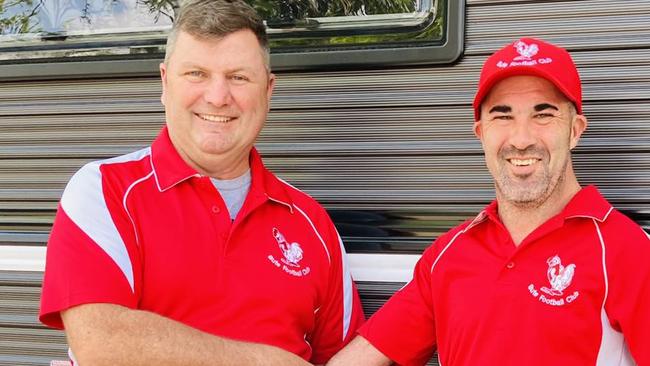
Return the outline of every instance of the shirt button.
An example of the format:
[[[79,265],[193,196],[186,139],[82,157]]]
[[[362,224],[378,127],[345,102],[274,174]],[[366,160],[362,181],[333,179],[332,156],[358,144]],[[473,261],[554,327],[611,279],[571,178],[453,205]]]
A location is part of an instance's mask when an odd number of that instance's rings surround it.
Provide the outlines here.
[[[212,206],[212,212],[216,214],[218,214],[220,212],[220,208],[219,207],[215,205],[216,206]]]
[[[506,266],[507,269],[511,269],[514,268],[515,264],[514,262],[509,262]]]

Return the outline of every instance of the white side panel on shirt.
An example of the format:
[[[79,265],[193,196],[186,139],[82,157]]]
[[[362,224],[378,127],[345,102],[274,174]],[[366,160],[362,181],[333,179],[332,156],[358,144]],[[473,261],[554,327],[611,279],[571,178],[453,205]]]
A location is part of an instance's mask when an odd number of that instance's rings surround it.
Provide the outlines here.
[[[603,331],[601,345],[598,355],[596,366],[635,366],[636,364],[632,357],[624,340],[623,334],[613,329],[610,324],[608,317],[604,309],[601,312],[602,327]]]
[[[79,170],[70,180],[63,193],[61,200],[61,206],[71,220],[93,240],[99,247],[105,251],[121,270],[128,281],[134,291],[134,278],[132,266],[126,247],[112,219],[107,207],[102,190],[102,178],[100,170],[100,165],[107,164],[134,161],[141,159],[150,153],[150,147],[133,153],[110,159],[89,163]]]
[[[353,286],[351,273],[350,273],[345,250],[342,240],[340,236],[337,231],[341,253],[343,282],[343,340],[347,337],[349,330],[351,319],[353,304],[353,294],[352,290]]]
[[[601,315],[602,333],[601,344],[598,355],[596,366],[635,366],[636,364],[632,357],[626,344],[622,333],[612,328],[605,310],[605,305],[608,298],[609,292],[608,273],[606,263],[606,246],[598,223],[594,218],[593,222],[600,242],[602,266],[604,278],[605,294],[601,310]]]

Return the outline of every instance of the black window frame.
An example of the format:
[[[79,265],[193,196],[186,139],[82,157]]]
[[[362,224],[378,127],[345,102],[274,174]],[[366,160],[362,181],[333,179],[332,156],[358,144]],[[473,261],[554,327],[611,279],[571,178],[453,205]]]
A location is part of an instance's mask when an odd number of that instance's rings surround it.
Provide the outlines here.
[[[271,66],[273,71],[352,69],[413,65],[449,64],[455,62],[462,54],[464,50],[465,18],[465,0],[446,0],[446,16],[445,27],[442,41],[431,44],[423,42],[397,46],[345,49],[328,49],[315,51],[293,52],[271,52]],[[21,62],[0,64],[0,81],[23,80],[43,80],[68,78],[150,76],[158,74],[158,66],[164,55],[156,54],[151,56],[141,54],[135,58],[125,58],[113,57],[109,59],[81,58],[68,61],[55,60],[22,60]]]

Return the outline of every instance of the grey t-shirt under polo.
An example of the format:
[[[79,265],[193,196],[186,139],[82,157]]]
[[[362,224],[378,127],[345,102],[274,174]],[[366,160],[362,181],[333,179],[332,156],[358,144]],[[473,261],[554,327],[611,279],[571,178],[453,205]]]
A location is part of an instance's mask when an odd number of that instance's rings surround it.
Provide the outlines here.
[[[221,195],[228,209],[231,220],[234,220],[243,205],[251,184],[251,174],[249,169],[241,176],[233,179],[225,180],[221,180],[214,178],[210,179]]]

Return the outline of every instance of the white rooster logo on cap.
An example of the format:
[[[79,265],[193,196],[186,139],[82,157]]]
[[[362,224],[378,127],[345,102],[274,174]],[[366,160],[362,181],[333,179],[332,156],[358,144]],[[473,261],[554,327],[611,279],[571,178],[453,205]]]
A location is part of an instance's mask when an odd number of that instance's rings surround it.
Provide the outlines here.
[[[529,45],[524,42],[520,40],[514,43],[514,47],[521,56],[515,58],[515,60],[530,59],[538,53],[539,49],[538,45],[533,43]]]

